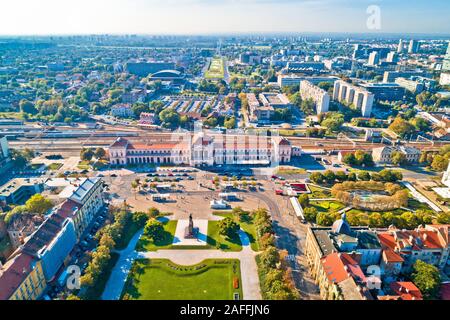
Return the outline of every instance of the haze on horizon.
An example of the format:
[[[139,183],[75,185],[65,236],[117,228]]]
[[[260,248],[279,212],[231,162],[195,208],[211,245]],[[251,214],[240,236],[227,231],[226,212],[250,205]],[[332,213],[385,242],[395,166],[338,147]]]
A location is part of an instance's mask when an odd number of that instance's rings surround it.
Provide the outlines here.
[[[0,3],[0,35],[99,34],[192,34],[278,32],[335,32],[424,33],[433,33],[450,34],[450,1],[446,0],[271,0],[76,0],[13,0]],[[378,5],[381,10],[381,30],[367,30],[366,22],[368,17],[366,10],[369,5]]]

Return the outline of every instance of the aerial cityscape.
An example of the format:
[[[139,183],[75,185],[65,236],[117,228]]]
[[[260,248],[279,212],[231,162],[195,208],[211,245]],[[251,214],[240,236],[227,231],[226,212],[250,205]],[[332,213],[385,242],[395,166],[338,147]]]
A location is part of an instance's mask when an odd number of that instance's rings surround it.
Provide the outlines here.
[[[80,1],[70,13],[51,0],[33,6],[29,0],[0,5],[8,13],[0,23],[0,300],[267,300],[450,300],[450,43],[449,2],[435,0],[420,3],[401,1],[365,3],[341,0],[319,1],[217,1],[216,5],[207,0],[131,1],[128,5],[111,0],[110,15],[100,12],[105,0]],[[27,22],[17,24],[15,16],[25,2]],[[331,15],[346,9],[352,12],[344,22]],[[204,310],[187,307],[180,314],[198,315]],[[35,16],[48,20],[55,14],[54,24],[40,23]],[[256,304],[253,314],[270,312]],[[417,22],[418,12],[434,14]],[[221,12],[215,23],[211,12]],[[285,20],[280,17],[280,9],[286,10]],[[236,314],[250,314],[243,307]]]

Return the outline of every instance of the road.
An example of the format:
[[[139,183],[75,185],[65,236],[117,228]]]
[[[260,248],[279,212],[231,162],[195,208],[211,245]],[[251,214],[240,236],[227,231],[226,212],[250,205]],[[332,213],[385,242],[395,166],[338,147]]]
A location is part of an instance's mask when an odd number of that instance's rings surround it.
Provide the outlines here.
[[[304,251],[307,231],[307,226],[300,223],[296,216],[289,210],[289,199],[287,196],[280,201],[275,201],[270,197],[263,193],[252,193],[252,195],[264,202],[268,205],[273,221],[273,225],[277,238],[277,247],[282,250],[286,250],[289,253],[288,260],[292,268],[295,284],[301,295],[301,299],[306,300],[316,300],[320,299],[318,288],[315,284],[313,279],[309,276],[306,258]],[[280,208],[283,204],[285,208],[284,212]]]

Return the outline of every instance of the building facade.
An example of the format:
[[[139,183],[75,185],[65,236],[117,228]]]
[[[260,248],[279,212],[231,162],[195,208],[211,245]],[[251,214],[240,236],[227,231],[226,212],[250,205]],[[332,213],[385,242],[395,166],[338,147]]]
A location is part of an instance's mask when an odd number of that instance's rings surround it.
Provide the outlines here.
[[[374,100],[374,95],[365,89],[361,87],[350,84],[344,81],[340,80],[341,81],[336,81],[334,85],[333,100],[346,103],[350,105],[354,105],[355,108],[361,111],[361,115],[364,117],[370,117]]]
[[[279,163],[290,163],[292,154],[292,146],[288,140],[280,137],[271,137],[254,135],[207,135],[203,133],[198,133],[193,138],[185,136],[181,141],[176,141],[156,143],[132,143],[125,139],[120,138],[109,147],[110,164],[120,166],[146,164],[175,164],[196,166],[225,164],[250,165],[267,165]]]
[[[302,99],[305,100],[312,99],[315,104],[317,115],[328,112],[329,108],[330,98],[329,94],[324,90],[308,81],[305,80],[300,83],[300,94]]]
[[[42,267],[41,262],[32,256],[25,253],[20,253],[20,254],[11,259],[3,266],[0,265],[0,300],[36,300],[41,297],[47,285],[46,282]]]

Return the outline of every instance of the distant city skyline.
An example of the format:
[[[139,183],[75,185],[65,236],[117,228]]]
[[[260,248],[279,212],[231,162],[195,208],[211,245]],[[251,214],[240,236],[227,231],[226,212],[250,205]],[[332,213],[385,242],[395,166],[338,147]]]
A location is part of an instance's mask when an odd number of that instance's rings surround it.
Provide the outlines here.
[[[232,33],[297,32],[409,33],[431,33],[450,34],[450,24],[447,19],[450,12],[450,1],[446,0],[260,0],[83,0],[74,1],[41,0],[15,0],[0,4],[0,35],[55,35],[78,34],[197,34]],[[378,5],[381,10],[381,29],[369,30],[366,24],[369,15],[366,11],[370,5]]]

